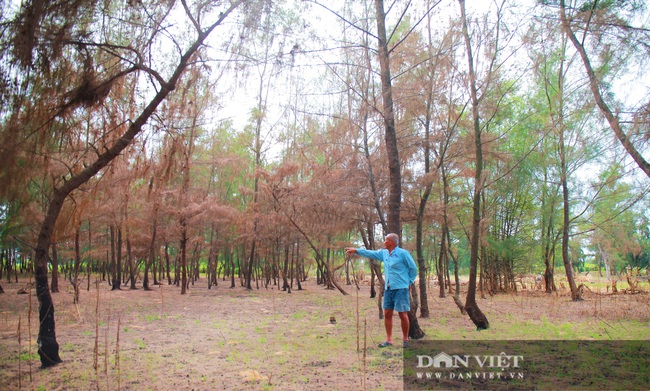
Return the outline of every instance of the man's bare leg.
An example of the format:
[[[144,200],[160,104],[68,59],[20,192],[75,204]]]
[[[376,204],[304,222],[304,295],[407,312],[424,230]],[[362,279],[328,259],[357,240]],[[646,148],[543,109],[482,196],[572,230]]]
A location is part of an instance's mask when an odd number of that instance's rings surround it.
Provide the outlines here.
[[[384,311],[384,320],[387,338],[386,341],[392,344],[392,334],[393,320],[393,316],[394,310],[392,309],[387,309],[385,310]],[[407,320],[408,322],[408,317]]]
[[[410,325],[408,316],[408,312],[399,312],[400,322],[401,320],[401,326],[403,337],[403,341],[408,341],[408,334]]]

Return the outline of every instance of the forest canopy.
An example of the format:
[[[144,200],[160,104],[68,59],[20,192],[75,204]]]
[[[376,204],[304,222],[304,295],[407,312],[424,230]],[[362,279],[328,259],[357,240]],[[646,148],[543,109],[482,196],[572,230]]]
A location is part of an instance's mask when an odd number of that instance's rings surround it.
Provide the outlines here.
[[[59,265],[69,265],[69,278],[77,280],[80,265],[101,274],[112,283],[148,286],[164,279],[193,278],[191,273],[237,278],[247,289],[261,286],[266,275],[306,277],[310,273],[328,278],[345,259],[344,246],[380,246],[391,207],[391,167],[386,146],[386,85],[378,47],[376,5],[365,1],[95,1],[53,2],[34,0],[21,2],[3,1],[0,10],[0,242],[4,263],[48,273]],[[403,246],[417,254],[421,278],[450,279],[450,273],[469,273],[474,194],[481,200],[478,230],[480,289],[494,293],[514,290],[517,274],[552,275],[602,269],[609,275],[648,268],[650,260],[650,78],[650,14],[645,1],[513,1],[469,2],[465,18],[456,0],[384,3],[394,126],[399,157],[401,191],[400,220]],[[371,272],[367,264],[355,260],[353,267]]]

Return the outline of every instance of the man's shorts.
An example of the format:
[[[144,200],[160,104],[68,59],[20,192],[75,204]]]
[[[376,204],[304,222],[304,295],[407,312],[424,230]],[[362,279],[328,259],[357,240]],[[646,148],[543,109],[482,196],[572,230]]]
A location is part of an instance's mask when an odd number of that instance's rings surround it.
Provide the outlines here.
[[[388,310],[393,309],[398,312],[408,312],[410,309],[410,296],[408,287],[403,289],[389,289],[384,292],[383,305],[383,310]]]

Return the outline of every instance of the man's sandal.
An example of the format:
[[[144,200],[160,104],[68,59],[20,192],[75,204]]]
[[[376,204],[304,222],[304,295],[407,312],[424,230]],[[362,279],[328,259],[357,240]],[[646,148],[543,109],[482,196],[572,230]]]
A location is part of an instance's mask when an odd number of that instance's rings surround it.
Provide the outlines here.
[[[378,345],[380,349],[381,348],[388,347],[388,346],[392,346],[392,343],[391,343],[387,341],[386,341],[384,342],[383,342]]]

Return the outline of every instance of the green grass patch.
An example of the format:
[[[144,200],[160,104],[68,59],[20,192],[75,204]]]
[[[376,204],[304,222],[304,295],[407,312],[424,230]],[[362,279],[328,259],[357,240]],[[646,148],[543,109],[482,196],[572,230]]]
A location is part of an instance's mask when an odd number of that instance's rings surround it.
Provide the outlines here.
[[[32,352],[31,354],[28,352],[23,352],[22,354],[21,352],[20,359],[22,361],[39,361],[40,359],[37,352]]]
[[[146,349],[147,347],[147,346],[144,340],[140,339],[136,339],[132,342],[139,348],[137,349]]]
[[[145,314],[144,318],[145,318],[146,321],[150,323],[160,320],[162,318],[158,315],[152,314]]]

